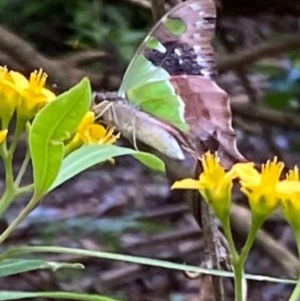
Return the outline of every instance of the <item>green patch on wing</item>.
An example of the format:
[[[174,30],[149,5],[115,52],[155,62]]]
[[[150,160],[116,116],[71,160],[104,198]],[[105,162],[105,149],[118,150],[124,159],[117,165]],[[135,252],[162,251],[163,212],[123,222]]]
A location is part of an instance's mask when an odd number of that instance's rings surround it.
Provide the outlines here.
[[[187,27],[184,21],[180,19],[175,19],[167,18],[163,23],[166,28],[173,34],[179,36],[183,34],[187,29]]]
[[[188,130],[188,126],[184,119],[184,103],[180,96],[176,94],[175,88],[173,86],[168,80],[161,80],[147,83],[147,84],[130,89],[127,92],[127,97],[130,102],[137,105],[140,109],[151,114],[152,115],[159,118],[161,120],[165,121],[174,126],[180,130],[184,132]]]
[[[147,40],[145,42],[147,48],[149,49],[156,50],[162,53],[165,53],[166,51],[166,49],[162,43],[160,43],[160,41],[154,37],[150,36],[149,36]]]
[[[145,58],[144,54],[139,54],[134,57],[127,70],[124,76],[122,83],[118,92],[119,96],[124,97],[126,96],[126,92],[130,89],[138,86],[143,85],[151,81],[163,80],[167,80],[170,76],[168,72],[162,68],[156,66],[152,64],[152,62]]]

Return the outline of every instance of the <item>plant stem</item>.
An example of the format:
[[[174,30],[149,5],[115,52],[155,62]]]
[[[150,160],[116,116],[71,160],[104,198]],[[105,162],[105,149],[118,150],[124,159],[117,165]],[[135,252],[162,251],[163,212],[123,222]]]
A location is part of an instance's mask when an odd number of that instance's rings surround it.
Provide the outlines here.
[[[252,217],[252,220],[249,232],[244,245],[242,249],[240,254],[237,252],[232,235],[230,224],[230,217],[226,218],[226,220],[221,221],[228,244],[232,264],[234,272],[235,299],[237,301],[245,301],[247,296],[246,287],[246,281],[245,277],[244,270],[245,263],[248,257],[249,252],[255,240],[256,234],[258,230],[261,226],[265,219],[265,215],[259,216]]]
[[[5,189],[3,194],[0,200],[0,216],[2,216],[4,212],[5,212],[7,208],[13,200],[15,191],[14,180],[12,164],[12,157],[11,155],[7,150],[6,140],[5,142],[1,144],[0,149],[1,147],[1,153],[3,160],[4,167],[5,173]]]
[[[235,301],[244,301],[243,286],[244,280],[245,282],[244,275],[244,264],[239,255],[236,249],[233,238],[230,223],[230,218],[229,214],[225,221],[224,219],[222,224],[225,235],[227,240],[231,261],[233,267],[234,277],[234,279]]]
[[[225,221],[224,219],[223,222],[220,218],[225,235],[225,236],[227,240],[229,250],[232,260],[237,260],[238,256],[238,253],[236,249],[232,234],[230,222],[230,216],[228,216]]]
[[[25,122],[22,121],[18,118],[17,118],[15,131],[13,137],[8,151],[11,157],[12,158],[18,143],[21,135],[24,130],[25,126]]]
[[[246,301],[247,292],[246,289],[246,281],[244,273],[244,262],[240,256],[237,261],[233,263],[234,275],[234,281],[235,297],[235,301]]]
[[[290,297],[288,301],[298,301],[300,296],[300,279],[298,279],[298,281],[293,291],[291,296]]]
[[[299,278],[295,287],[288,301],[298,301],[300,297],[300,278]],[[296,241],[298,253],[299,258],[300,256],[300,235],[299,231],[296,230],[299,230],[294,228],[293,231],[295,234]]]
[[[30,154],[28,150],[29,149],[27,149],[24,160],[23,161],[17,176],[15,180],[15,184],[17,188],[18,187],[20,186],[20,183],[24,174],[25,174],[27,168],[30,160]]]
[[[31,199],[25,207],[17,217],[9,226],[0,236],[0,244],[4,242],[7,238],[13,231],[24,219],[35,207],[38,203],[40,199],[39,197],[38,197],[34,194]]]
[[[240,256],[244,262],[247,258],[250,250],[255,240],[257,232],[262,225],[266,218],[266,215],[257,216],[259,215],[257,215],[253,216],[252,214],[252,219],[250,229],[245,243],[241,251]]]
[[[257,232],[262,225],[266,217],[265,215],[252,215],[252,219],[251,224],[248,235],[247,236],[246,241],[240,253],[240,255],[237,261],[233,264],[235,277],[237,278],[238,282],[239,283],[235,283],[235,291],[236,301],[245,301],[247,297],[247,290],[246,281],[244,273],[244,269],[245,263],[248,257],[250,250],[252,247],[256,237]]]

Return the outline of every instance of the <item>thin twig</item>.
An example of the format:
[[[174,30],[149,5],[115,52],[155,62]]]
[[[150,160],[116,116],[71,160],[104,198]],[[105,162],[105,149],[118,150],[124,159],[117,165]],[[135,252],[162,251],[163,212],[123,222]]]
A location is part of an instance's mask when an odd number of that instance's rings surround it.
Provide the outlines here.
[[[23,70],[18,70],[24,73],[38,68],[43,68],[49,74],[51,74],[51,78],[56,82],[63,86],[67,87],[76,83],[84,77],[88,75],[92,81],[98,82],[103,80],[103,76],[100,74],[91,73],[87,74],[88,72],[66,63],[62,60],[50,59],[42,55],[37,51],[28,43],[9,31],[2,27],[0,27],[0,49],[4,52],[6,56],[10,55],[11,61],[11,65],[7,64],[10,62],[0,62],[9,65],[10,68],[14,68],[15,65],[23,67]]]
[[[153,18],[154,22],[156,22],[162,18],[166,11],[165,10],[165,0],[151,0],[151,6]]]
[[[233,114],[247,120],[251,120],[253,122],[258,122],[270,125],[284,129],[296,130],[300,130],[300,122],[299,115],[291,113],[287,113],[264,107],[251,104],[242,104],[234,101],[231,103]]]

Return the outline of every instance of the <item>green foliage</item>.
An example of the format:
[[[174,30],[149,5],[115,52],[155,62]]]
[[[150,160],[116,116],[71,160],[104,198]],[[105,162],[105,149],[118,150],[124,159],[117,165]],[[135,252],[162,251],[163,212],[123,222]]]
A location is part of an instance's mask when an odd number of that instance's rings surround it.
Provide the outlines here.
[[[287,58],[285,64],[277,65],[261,65],[255,70],[259,71],[267,76],[270,84],[264,97],[264,103],[268,106],[275,109],[282,110],[290,110],[299,109],[300,105],[300,54],[298,53]]]
[[[52,262],[48,262],[44,260],[38,259],[18,259],[14,258],[16,259],[6,259],[1,261],[0,264],[0,277],[4,277],[6,276],[13,275],[30,271],[41,269],[49,269],[55,271],[61,268],[68,268],[83,269],[83,265],[75,263],[75,264],[66,263]]]
[[[160,171],[164,171],[164,165],[162,161],[155,156],[151,154],[143,152],[132,150],[134,149],[125,148],[112,145],[91,145],[87,146],[84,146],[73,152],[63,160],[62,166],[60,171],[55,181],[49,190],[52,190],[69,179],[88,168],[95,165],[108,160],[114,157],[126,155],[131,155],[148,167]]]
[[[233,277],[233,273],[228,271],[211,269],[204,268],[197,266],[176,263],[164,260],[128,255],[119,254],[110,252],[106,252],[86,250],[75,248],[70,248],[51,246],[24,246],[22,247],[13,248],[6,252],[1,254],[0,258],[9,258],[17,256],[17,255],[29,253],[29,254],[40,253],[53,253],[68,254],[75,255],[83,257],[88,257],[104,259],[116,261],[120,261],[156,267],[186,272],[199,273],[206,275],[213,275],[223,277]],[[245,274],[245,278],[250,280],[263,281],[268,281],[276,283],[294,284],[297,281],[289,279],[283,279],[259,275]]]
[[[56,0],[46,1],[24,0],[0,0],[0,22],[30,42],[34,43],[34,46],[48,54],[55,55],[78,49],[101,48],[120,56],[124,61],[124,65],[128,63],[138,45],[146,33],[146,28],[151,21],[151,16],[144,10],[120,1],[100,0],[83,1],[79,0]]]
[[[111,46],[118,50],[121,57],[127,61],[131,59],[132,55],[138,44],[145,35],[145,30],[137,28],[137,29],[132,28],[131,19],[139,17],[138,11],[115,3],[109,3],[109,1],[79,1],[77,4],[77,8],[74,12],[74,18],[73,23],[69,25],[74,29],[74,33],[71,39],[79,41],[79,45],[83,45],[83,47],[97,47],[101,46],[107,49]]]
[[[35,118],[29,133],[29,144],[33,167],[34,183],[35,194],[40,196],[44,194],[49,188],[58,174],[64,154],[64,141],[70,137],[75,131],[83,117],[90,107],[91,93],[89,82],[87,79],[83,79],[80,83],[68,91],[62,94],[56,99],[39,112]]]
[[[10,291],[0,291],[0,300],[20,300],[30,298],[49,298],[59,300],[73,300],[94,301],[117,301],[119,300],[99,295],[89,294],[84,294],[69,292],[30,292]]]
[[[1,23],[5,25],[11,30],[15,31],[19,35],[29,41],[33,42],[36,47],[50,54],[57,55],[57,53],[66,51],[67,49],[66,41],[72,33],[71,29],[68,25],[73,19],[73,15],[76,8],[76,1],[70,0],[60,1],[62,0],[41,1],[29,0],[0,0],[0,17]]]

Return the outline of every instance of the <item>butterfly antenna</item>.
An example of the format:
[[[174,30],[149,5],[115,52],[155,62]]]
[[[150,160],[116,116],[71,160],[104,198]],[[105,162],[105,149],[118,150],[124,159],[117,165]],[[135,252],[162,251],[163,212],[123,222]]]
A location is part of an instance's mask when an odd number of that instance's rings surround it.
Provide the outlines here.
[[[106,112],[110,109],[113,109],[113,103],[112,103],[108,101],[104,101],[100,103],[93,107],[93,110],[96,114],[96,119],[98,119]]]

